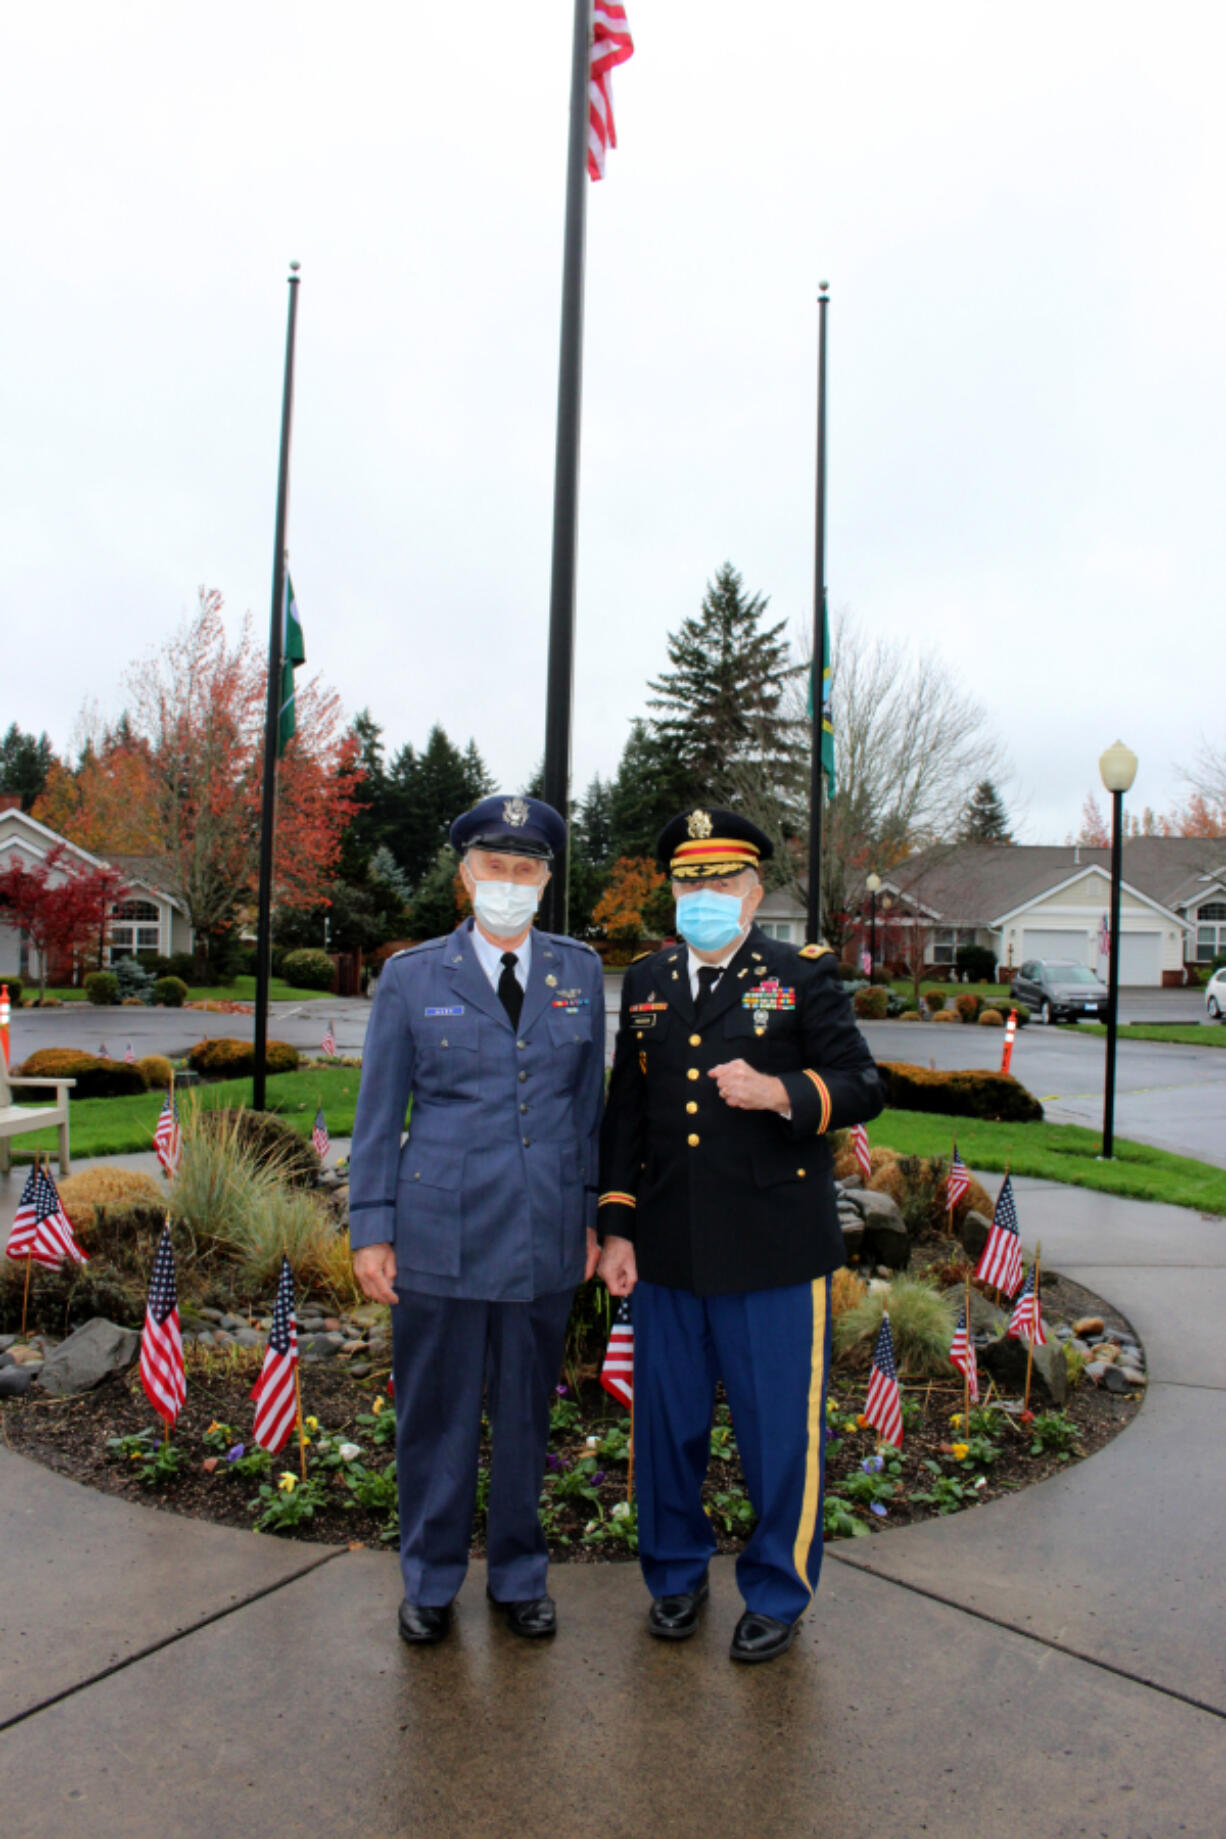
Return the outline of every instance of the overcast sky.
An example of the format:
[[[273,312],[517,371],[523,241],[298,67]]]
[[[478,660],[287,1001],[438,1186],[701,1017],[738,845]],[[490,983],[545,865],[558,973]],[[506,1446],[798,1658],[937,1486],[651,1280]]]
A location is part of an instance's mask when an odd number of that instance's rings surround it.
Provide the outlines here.
[[[791,623],[811,620],[817,280],[831,281],[828,577],[833,606],[915,647],[982,697],[1015,769],[1006,793],[1029,841],[1061,841],[1117,734],[1141,755],[1136,804],[1170,805],[1201,733],[1223,739],[1226,430],[1224,12],[1217,4],[932,4],[630,0],[636,55],[614,77],[619,147],[590,196],[574,754],[576,787],[613,770],[666,642],[725,558]],[[125,665],[171,632],[205,583],[267,627],[288,259],[302,262],[289,545],[309,658],[354,711],[368,704],[393,748],[440,721],[459,743],[473,735],[503,784],[521,784],[542,750],[571,4],[330,4],[219,0],[209,7],[64,1],[8,11],[0,123],[6,186],[0,391],[0,567],[6,684],[0,714],[67,746],[84,697],[118,711]]]

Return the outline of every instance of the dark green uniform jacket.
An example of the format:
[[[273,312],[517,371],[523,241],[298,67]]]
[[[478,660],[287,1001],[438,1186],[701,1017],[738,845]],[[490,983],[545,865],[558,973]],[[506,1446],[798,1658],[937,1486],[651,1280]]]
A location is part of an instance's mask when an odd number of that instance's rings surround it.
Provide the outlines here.
[[[833,954],[774,941],[754,926],[695,1021],[685,945],[666,948],[630,965],[624,980],[620,1020],[601,1142],[599,1230],[634,1241],[639,1277],[707,1295],[809,1282],[844,1263],[827,1132],[872,1119],[883,1107],[882,1088],[869,1050],[854,1021]],[[792,1116],[725,1105],[709,1069],[736,1059],[784,1081]]]

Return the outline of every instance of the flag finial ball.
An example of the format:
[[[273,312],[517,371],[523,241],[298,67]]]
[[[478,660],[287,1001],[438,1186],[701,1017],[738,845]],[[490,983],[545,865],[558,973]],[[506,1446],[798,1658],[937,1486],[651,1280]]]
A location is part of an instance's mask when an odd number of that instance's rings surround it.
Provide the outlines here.
[[[823,293],[828,293],[830,284],[827,280],[821,280],[819,283],[819,290]]]
[[[291,260],[289,266],[291,273],[296,275],[299,271],[301,265],[299,261],[295,260]]]

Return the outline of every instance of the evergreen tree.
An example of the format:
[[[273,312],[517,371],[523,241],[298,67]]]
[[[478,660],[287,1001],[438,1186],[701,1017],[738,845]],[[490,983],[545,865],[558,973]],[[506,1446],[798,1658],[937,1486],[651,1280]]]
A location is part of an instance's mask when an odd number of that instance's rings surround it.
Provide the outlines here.
[[[784,710],[785,691],[800,667],[791,662],[784,621],[765,626],[766,598],[745,594],[741,575],[726,562],[706,589],[699,616],[687,618],[667,643],[672,668],[651,683],[652,736],[675,755],[684,768],[688,783],[680,804],[744,791],[746,781],[756,779],[774,797],[791,804],[802,796],[807,772],[807,747],[803,724]]]
[[[986,779],[979,782],[964,807],[960,829],[960,841],[994,844],[1009,844],[1012,840],[1006,809],[992,780]]]
[[[596,774],[584,797],[573,809],[569,829],[568,860],[568,923],[572,935],[585,938],[591,931],[593,909],[604,893],[611,864],[611,787]]]
[[[430,871],[439,850],[446,842],[451,822],[492,789],[492,781],[473,740],[461,754],[438,724],[431,731],[424,751],[418,755],[408,743],[396,754],[387,773],[386,822],[378,841],[391,849],[394,858],[415,885]]]
[[[20,795],[22,810],[28,812],[45,788],[49,771],[55,756],[49,738],[45,732],[38,738],[19,729],[14,721],[0,741],[0,790]]]
[[[448,845],[438,850],[430,867],[420,881],[409,911],[411,936],[419,940],[442,936],[452,931],[460,919],[460,907],[456,891],[457,857]]]
[[[657,837],[667,821],[696,796],[710,797],[709,787],[698,791],[674,742],[653,731],[642,718],[634,719],[617,773],[608,791],[608,858],[654,856]]]

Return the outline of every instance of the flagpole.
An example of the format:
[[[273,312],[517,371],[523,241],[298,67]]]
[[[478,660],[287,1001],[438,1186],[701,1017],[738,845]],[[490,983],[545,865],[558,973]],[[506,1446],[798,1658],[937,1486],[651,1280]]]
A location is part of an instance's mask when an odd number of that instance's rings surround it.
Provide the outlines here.
[[[286,569],[285,543],[288,502],[288,481],[293,399],[294,359],[300,264],[290,263],[285,363],[283,389],[268,668],[259,864],[254,1052],[252,1105],[256,1111],[264,1110],[271,942],[270,936],[276,800],[276,770]]]
[[[827,621],[825,571],[826,480],[826,355],[828,283],[821,281],[819,297],[815,535],[814,629],[811,680],[812,719],[811,750],[808,896],[806,937],[811,944],[821,941],[822,802],[823,798],[822,748],[824,713],[824,668],[827,640],[826,625]]]
[[[630,1429],[628,1449],[627,1503],[632,1502],[633,1495],[635,1450],[634,1451],[635,1433],[635,1389],[631,1390],[630,1409]]]
[[[968,1347],[968,1352],[964,1369],[964,1406],[963,1429],[969,1438],[970,1391],[969,1386],[969,1348],[971,1344],[971,1284],[969,1273],[965,1281],[964,1318]]]
[[[1023,1409],[1028,1411],[1031,1383],[1037,1317],[1040,1306],[1039,1297],[1041,1255],[1041,1242],[1036,1245],[1035,1263],[1033,1268],[1034,1296],[1031,1325],[1031,1333],[1028,1337],[1028,1350]]]
[[[294,1372],[297,1422],[300,1448],[301,1477],[304,1483],[307,1478],[307,1465],[306,1446],[301,1397],[299,1365],[295,1359]]]
[[[574,622],[579,481],[589,92],[592,0],[575,0],[573,31],[555,461],[551,579],[543,785],[543,799],[568,819],[574,658]],[[567,858],[559,855],[541,901],[541,922],[545,930],[565,933],[567,922]]]

